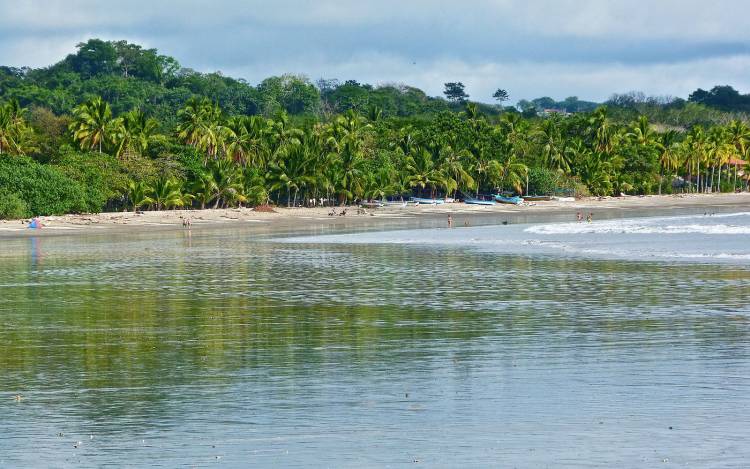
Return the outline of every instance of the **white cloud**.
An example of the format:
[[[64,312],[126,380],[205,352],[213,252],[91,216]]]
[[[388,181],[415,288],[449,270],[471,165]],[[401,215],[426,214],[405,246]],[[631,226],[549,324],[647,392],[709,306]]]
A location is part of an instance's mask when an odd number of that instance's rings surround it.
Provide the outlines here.
[[[0,64],[42,66],[55,62],[71,52],[75,44],[89,37],[132,40],[174,56],[184,65],[205,71],[218,70],[256,82],[272,74],[295,72],[317,77],[354,78],[371,83],[400,82],[417,85],[431,94],[440,94],[444,81],[462,80],[474,98],[488,101],[494,87],[507,87],[514,98],[577,95],[583,99],[604,99],[612,93],[638,89],[651,94],[685,95],[696,88],[728,83],[747,90],[750,83],[742,71],[750,59],[750,33],[745,20],[750,9],[745,0],[678,0],[478,0],[462,3],[441,0],[278,0],[274,2],[229,0],[137,0],[113,2],[94,0],[32,0],[24,2],[0,1]]]

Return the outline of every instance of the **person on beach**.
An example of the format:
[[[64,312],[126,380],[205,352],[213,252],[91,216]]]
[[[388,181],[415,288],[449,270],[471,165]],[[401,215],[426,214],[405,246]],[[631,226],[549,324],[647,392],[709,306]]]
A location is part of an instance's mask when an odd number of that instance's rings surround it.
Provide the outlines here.
[[[29,229],[41,229],[44,227],[43,226],[40,220],[36,217],[30,221],[30,222],[28,226]]]
[[[450,213],[448,216],[448,228],[452,228],[453,220],[452,221],[452,216]]]

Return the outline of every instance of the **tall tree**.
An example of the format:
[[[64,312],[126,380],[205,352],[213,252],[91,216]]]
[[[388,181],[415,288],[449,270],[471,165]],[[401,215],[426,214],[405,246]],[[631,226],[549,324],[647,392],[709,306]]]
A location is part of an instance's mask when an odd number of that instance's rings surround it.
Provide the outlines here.
[[[495,99],[501,104],[504,102],[509,100],[509,95],[507,91],[503,89],[498,88],[492,95],[494,99]]]
[[[112,112],[109,104],[98,96],[74,109],[73,114],[73,119],[68,128],[72,133],[73,139],[79,143],[82,149],[91,149],[98,148],[99,153],[103,153],[103,144],[112,142],[112,138],[116,130],[116,127],[119,122],[113,119]]]
[[[465,85],[461,82],[449,82],[444,84],[445,88],[443,93],[449,101],[460,103],[464,102],[470,97],[465,91]]]

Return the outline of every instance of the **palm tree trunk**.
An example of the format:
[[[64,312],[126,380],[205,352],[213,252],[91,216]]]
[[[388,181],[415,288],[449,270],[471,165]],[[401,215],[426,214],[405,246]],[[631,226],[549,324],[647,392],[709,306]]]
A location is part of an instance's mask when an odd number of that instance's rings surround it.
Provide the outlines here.
[[[704,182],[704,193],[707,193],[708,191],[708,174],[709,174],[708,170],[708,166],[706,166]]]
[[[696,178],[697,176],[696,185],[696,192],[700,192],[701,177],[700,166],[700,161],[698,161],[697,164],[697,173]]]
[[[722,166],[720,165],[719,167],[717,185],[717,189],[720,194],[721,192],[721,180]]]
[[[658,191],[658,195],[662,195],[663,176],[663,169],[664,168],[660,169],[659,186]]]

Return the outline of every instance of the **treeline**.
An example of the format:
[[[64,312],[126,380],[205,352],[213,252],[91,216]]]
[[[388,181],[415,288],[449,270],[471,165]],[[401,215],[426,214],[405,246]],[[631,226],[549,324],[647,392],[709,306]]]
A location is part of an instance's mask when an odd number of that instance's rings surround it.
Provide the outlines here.
[[[100,97],[109,103],[114,113],[119,114],[137,108],[157,120],[165,130],[174,125],[176,112],[193,96],[204,97],[220,105],[225,112],[232,115],[261,115],[271,117],[282,111],[292,115],[335,115],[353,108],[364,113],[368,107],[375,106],[387,116],[411,116],[458,109],[458,104],[441,98],[430,97],[417,88],[396,84],[375,87],[350,80],[343,82],[322,79],[314,83],[304,76],[288,75],[269,77],[254,87],[243,80],[224,76],[220,73],[201,73],[182,67],[176,59],[125,41],[106,41],[92,39],[78,45],[77,51],[55,65],[39,69],[0,67],[0,99],[17,101],[24,107],[43,106],[57,115],[67,114],[76,106],[95,97]],[[485,113],[499,113],[500,107],[480,104]]]
[[[733,191],[746,187],[744,164],[750,133],[741,116],[711,110],[701,103],[649,99],[636,94],[614,96],[609,104],[588,112],[540,114],[469,102],[462,83],[445,84],[450,100],[430,98],[414,88],[373,87],[355,82],[320,81],[316,86],[301,78],[288,76],[267,79],[256,87],[216,74],[205,75],[183,69],[174,60],[128,43],[91,40],[61,62],[45,70],[5,70],[0,81],[0,107],[0,218],[19,218],[36,215],[107,210],[219,207],[262,204],[297,205],[322,201],[340,204],[372,199],[444,195],[457,196],[506,191],[528,194],[602,195],[668,193],[679,191]],[[501,102],[507,99],[507,92],[499,89],[494,96]]]
[[[575,193],[579,195],[642,194],[681,191],[732,191],[746,187],[744,163],[738,160],[747,154],[750,131],[744,122],[734,121],[727,126],[695,127],[686,132],[654,130],[645,116],[627,125],[614,124],[604,106],[589,114],[528,120],[515,113],[506,113],[496,122],[480,113],[478,107],[470,102],[462,113],[442,112],[429,119],[384,118],[377,108],[364,116],[350,110],[329,120],[313,120],[294,126],[284,112],[271,119],[256,115],[230,115],[208,99],[193,98],[177,114],[175,128],[161,134],[159,122],[136,109],[117,116],[106,101],[96,98],[75,108],[69,116],[57,117],[39,110],[29,112],[14,101],[0,105],[0,214],[5,217],[129,208],[219,207],[272,203],[286,205],[308,204],[312,200],[341,204],[362,200],[413,195],[431,196],[473,194],[503,191],[540,194]],[[50,153],[39,153],[39,148],[58,148]]]

